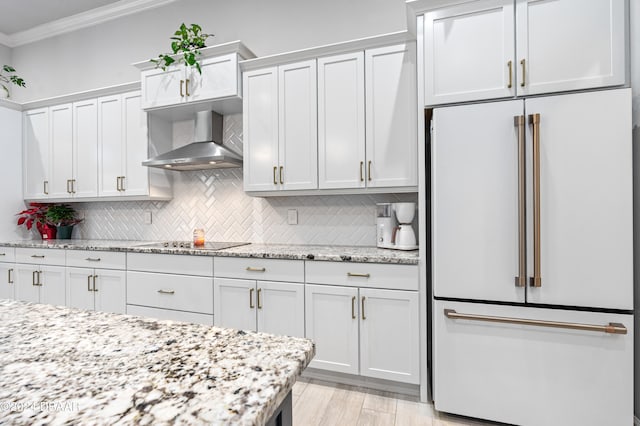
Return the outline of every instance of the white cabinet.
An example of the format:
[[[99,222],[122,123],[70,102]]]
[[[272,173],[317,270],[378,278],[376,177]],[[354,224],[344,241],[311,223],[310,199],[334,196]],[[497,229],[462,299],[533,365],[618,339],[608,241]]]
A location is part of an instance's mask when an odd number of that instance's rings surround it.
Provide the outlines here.
[[[227,54],[200,59],[201,74],[196,70],[182,65],[169,67],[166,71],[155,69],[143,70],[141,75],[143,99],[142,108],[146,110],[194,102],[199,102],[236,96],[240,95],[240,79],[238,69],[238,60],[243,58],[237,53],[227,53]]]
[[[311,60],[243,73],[243,85],[244,89],[243,106],[245,117],[243,125],[245,166],[244,171],[244,187],[246,191],[283,190],[317,189],[317,113],[316,60]]]
[[[633,316],[598,312],[573,311],[453,302],[436,300],[434,304],[434,338],[433,347],[434,401],[436,410],[512,424],[532,426],[552,425],[633,425]],[[459,314],[605,326],[615,322],[626,328],[626,334],[609,334],[601,332],[518,324],[446,318],[445,309],[453,310]]]
[[[118,270],[81,268],[66,267],[67,296],[68,306],[82,309],[117,313],[124,314],[126,311],[126,271]]]
[[[450,107],[435,109],[432,134],[433,260],[434,296],[441,297],[516,302],[525,302],[610,309],[633,309],[633,289],[631,97],[630,88],[511,101]],[[539,125],[523,123],[523,159],[525,192],[522,213],[518,209],[519,190],[518,181],[518,127],[514,127],[514,117],[532,119],[536,113]],[[525,242],[522,275],[526,280],[521,288],[515,286],[515,277],[520,275],[519,261],[520,241]],[[536,163],[540,167],[539,202],[535,200],[534,175]],[[535,263],[539,266],[541,287],[529,287],[529,278],[537,274]],[[539,157],[534,157],[535,128],[539,129]],[[534,244],[538,232],[540,244],[538,254]],[[533,219],[539,210],[539,226]]]
[[[72,104],[73,116],[73,138],[72,159],[73,169],[70,182],[71,196],[74,198],[82,198],[97,197],[98,193],[98,130],[97,99],[91,99],[89,100],[76,102]]]
[[[49,107],[49,125],[50,135],[49,139],[50,149],[50,171],[49,176],[50,180],[49,185],[49,198],[63,198],[71,195],[71,185],[73,162],[73,134],[72,103]]]
[[[214,257],[214,299],[215,325],[240,329],[247,329],[276,334],[304,337],[304,262],[292,260]]]
[[[295,283],[277,282],[222,278],[215,277],[214,282],[214,299],[215,325],[240,329],[245,329],[281,335],[304,337],[304,283]]]
[[[576,0],[539,1],[530,0],[482,0],[435,10],[424,14],[424,55],[425,103],[428,105],[592,88],[625,84],[625,6],[623,1],[607,0],[595,0],[587,2]]]
[[[13,248],[7,247],[0,247],[0,299],[15,299],[15,252]]]
[[[306,337],[312,339],[316,344],[316,355],[309,366],[315,368],[415,384],[419,383],[418,293],[413,291],[386,290],[319,285],[306,285]]]
[[[38,303],[58,305],[62,306],[66,305],[65,294],[65,266],[50,266],[26,264],[16,264],[15,285],[15,296],[16,300]]]
[[[50,136],[49,131],[49,112],[48,108],[41,108],[24,112],[23,119],[23,177],[24,199],[41,199],[48,198],[49,192],[49,185],[50,147],[49,140]]]

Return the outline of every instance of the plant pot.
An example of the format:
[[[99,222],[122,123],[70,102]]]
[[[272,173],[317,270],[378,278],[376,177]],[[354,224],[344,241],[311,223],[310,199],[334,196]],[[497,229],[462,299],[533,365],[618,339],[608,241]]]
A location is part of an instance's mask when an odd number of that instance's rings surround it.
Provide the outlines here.
[[[58,226],[57,229],[57,239],[71,239],[73,229],[73,225],[69,225],[67,226]]]
[[[49,240],[56,239],[57,231],[56,227],[54,226],[47,225],[43,225],[37,228],[43,240]]]

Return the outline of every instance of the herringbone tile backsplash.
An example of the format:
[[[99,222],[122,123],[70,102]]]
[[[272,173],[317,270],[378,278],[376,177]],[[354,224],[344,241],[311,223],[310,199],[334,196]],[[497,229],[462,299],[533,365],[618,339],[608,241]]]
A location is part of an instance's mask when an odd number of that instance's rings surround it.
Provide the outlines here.
[[[74,233],[74,238],[139,240],[191,240],[193,228],[204,228],[207,241],[241,241],[261,243],[357,245],[375,246],[375,204],[379,202],[417,201],[417,194],[401,194],[306,196],[257,198],[246,195],[243,190],[242,169],[220,169],[216,170],[185,172],[174,172],[173,200],[165,202],[140,201],[83,203],[76,207],[84,213],[85,220]],[[225,116],[224,127],[224,137],[225,145],[237,151],[242,151],[242,114]],[[193,122],[185,121],[174,124],[174,146],[184,145],[191,139]],[[287,225],[288,209],[298,209],[298,225]],[[149,210],[152,214],[152,224],[144,224],[144,215]]]

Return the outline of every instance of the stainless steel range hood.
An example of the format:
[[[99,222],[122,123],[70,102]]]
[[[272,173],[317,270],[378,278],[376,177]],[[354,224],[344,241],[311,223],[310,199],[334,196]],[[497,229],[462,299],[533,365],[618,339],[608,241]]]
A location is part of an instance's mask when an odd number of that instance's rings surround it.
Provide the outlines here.
[[[196,113],[194,142],[144,161],[142,165],[150,167],[156,167],[171,170],[183,171],[242,167],[242,157],[222,145],[223,120],[222,116],[212,111],[202,111]]]

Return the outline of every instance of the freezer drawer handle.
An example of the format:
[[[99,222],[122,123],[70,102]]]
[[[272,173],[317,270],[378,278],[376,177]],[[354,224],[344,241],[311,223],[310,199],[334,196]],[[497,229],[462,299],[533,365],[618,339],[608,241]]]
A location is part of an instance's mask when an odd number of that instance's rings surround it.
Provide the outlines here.
[[[570,329],[586,331],[602,332],[612,334],[620,334],[627,335],[627,330],[623,324],[617,323],[610,323],[607,325],[598,325],[574,323],[551,321],[492,316],[458,313],[452,309],[444,309],[444,313],[447,318],[489,322],[504,323],[545,327]]]

